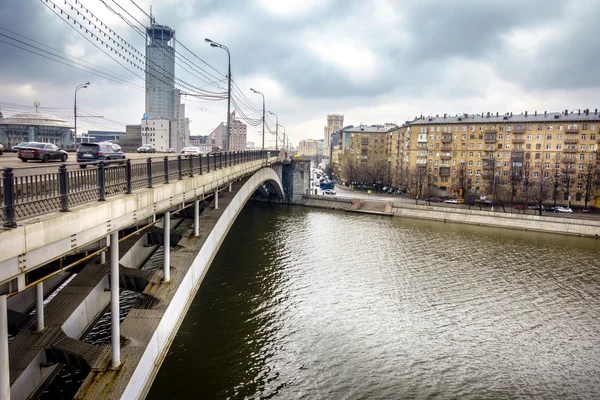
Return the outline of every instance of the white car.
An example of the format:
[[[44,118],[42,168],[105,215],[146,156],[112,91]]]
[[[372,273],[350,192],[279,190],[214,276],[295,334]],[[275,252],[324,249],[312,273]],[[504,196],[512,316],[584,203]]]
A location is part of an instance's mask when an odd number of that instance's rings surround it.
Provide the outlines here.
[[[335,195],[336,193],[336,191],[332,189],[327,189],[322,192],[326,195]]]
[[[564,213],[573,213],[573,210],[571,208],[567,207],[556,207],[555,212]]]
[[[186,147],[182,149],[181,154],[187,155],[185,154],[197,155],[201,155],[202,153],[199,147],[191,146],[190,147]]]
[[[448,199],[443,202],[445,203],[454,204],[458,204],[458,200],[456,199]]]

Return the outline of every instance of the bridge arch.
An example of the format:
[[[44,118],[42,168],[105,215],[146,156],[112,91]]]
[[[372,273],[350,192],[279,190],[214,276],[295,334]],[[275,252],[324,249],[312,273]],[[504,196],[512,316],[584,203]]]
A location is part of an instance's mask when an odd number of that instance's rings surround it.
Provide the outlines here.
[[[123,399],[138,398],[143,398],[147,393],[164,359],[181,323],[191,304],[213,260],[229,230],[235,221],[238,215],[254,192],[266,182],[270,182],[280,200],[284,198],[283,186],[277,173],[271,168],[262,168],[249,177],[225,208],[193,261],[191,266],[180,282],[176,282],[178,289],[171,299],[161,319],[137,365],[132,366],[135,370],[129,380],[126,389],[118,396]],[[127,319],[122,324],[126,323]]]

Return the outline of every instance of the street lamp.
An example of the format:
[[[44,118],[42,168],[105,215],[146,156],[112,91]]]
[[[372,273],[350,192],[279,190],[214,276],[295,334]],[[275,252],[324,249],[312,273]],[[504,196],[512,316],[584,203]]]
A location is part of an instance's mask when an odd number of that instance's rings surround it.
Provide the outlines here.
[[[255,90],[251,88],[250,90],[255,93],[261,95],[263,99],[263,103],[262,122],[263,126],[262,127],[262,149],[264,152],[265,147],[264,146],[265,135],[264,135],[265,115],[265,98],[263,93]]]
[[[74,101],[74,144],[76,143],[77,133],[77,106],[76,97],[78,89],[87,88],[90,83],[89,81],[85,83],[77,85],[75,90]],[[89,134],[88,136],[88,143],[89,141]]]
[[[227,117],[226,122],[227,120],[226,148],[227,152],[231,151],[230,139],[231,139],[230,109],[231,97],[231,62],[230,51],[226,46],[216,42],[212,41],[211,39],[205,38],[205,42],[209,43],[211,47],[219,48],[223,49],[227,52],[228,56],[228,96]]]
[[[282,133],[284,133],[283,140],[284,151],[286,151],[286,129],[283,125],[279,125],[283,128],[284,132]]]
[[[270,111],[269,110],[269,114],[274,115],[276,118],[276,149],[277,153],[279,151],[278,144],[278,126],[279,126],[278,122],[278,118],[277,114],[274,113]]]

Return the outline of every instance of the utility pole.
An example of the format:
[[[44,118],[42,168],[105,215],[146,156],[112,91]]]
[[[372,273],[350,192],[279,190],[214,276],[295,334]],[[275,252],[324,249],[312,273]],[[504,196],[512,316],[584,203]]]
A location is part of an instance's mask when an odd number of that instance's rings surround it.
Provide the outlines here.
[[[263,93],[255,90],[251,88],[250,90],[255,93],[261,95],[263,100],[262,111],[262,149],[264,152],[265,148],[265,143],[264,145],[265,139],[264,129],[265,123],[265,98]]]
[[[278,144],[278,125],[279,127],[278,120],[278,115],[270,111],[269,110],[269,114],[274,115],[275,115],[276,119],[276,134],[275,132],[276,138],[276,149],[277,153],[279,151]]]
[[[225,151],[229,152],[231,151],[231,147],[230,143],[231,139],[231,115],[230,111],[231,97],[231,62],[230,51],[226,46],[216,42],[212,41],[211,39],[205,38],[205,42],[209,43],[211,47],[219,48],[223,49],[227,52],[228,56],[228,96],[227,115],[226,122],[227,120],[226,142],[226,146]],[[263,116],[263,122],[264,120],[264,114]]]
[[[83,88],[87,88],[90,83],[89,81],[85,83],[77,85],[75,90],[74,99],[74,144],[76,144],[77,134],[77,105],[76,101],[77,91]],[[89,141],[89,134],[88,136],[88,143]]]

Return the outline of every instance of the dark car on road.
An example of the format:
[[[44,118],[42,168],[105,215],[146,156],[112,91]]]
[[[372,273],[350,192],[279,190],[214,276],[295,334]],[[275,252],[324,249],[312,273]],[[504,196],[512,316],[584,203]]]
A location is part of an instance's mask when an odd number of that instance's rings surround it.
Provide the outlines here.
[[[136,150],[138,154],[139,153],[155,153],[156,151],[154,147],[147,145],[143,145]]]
[[[18,151],[26,147],[29,143],[30,142],[21,142],[11,148],[13,153],[14,152],[17,153]]]
[[[81,143],[77,150],[77,162],[80,163],[80,168],[86,168],[88,163],[96,161],[125,160],[126,156],[123,152],[119,151],[110,143]]]
[[[26,146],[18,150],[18,157],[23,163],[32,160],[38,160],[43,162],[47,162],[51,160],[59,160],[63,162],[67,160],[68,156],[67,152],[55,145],[50,143],[29,142]]]

